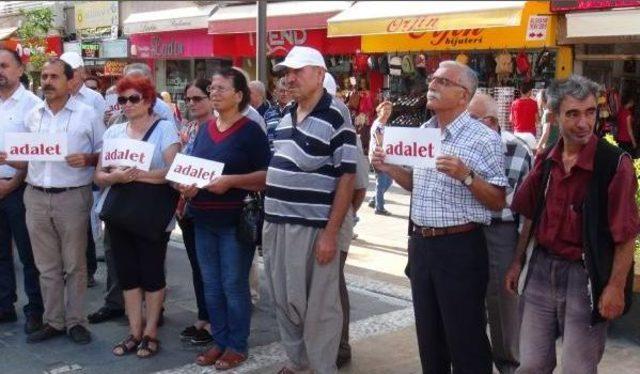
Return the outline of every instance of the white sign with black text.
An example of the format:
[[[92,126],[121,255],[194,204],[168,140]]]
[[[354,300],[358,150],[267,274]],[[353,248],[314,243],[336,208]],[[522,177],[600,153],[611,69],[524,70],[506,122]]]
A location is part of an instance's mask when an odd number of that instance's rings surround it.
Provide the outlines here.
[[[121,139],[104,139],[101,157],[101,163],[102,167],[135,167],[140,170],[149,171],[154,153],[155,149],[155,145],[151,143],[136,140],[120,138]]]
[[[177,154],[166,176],[166,179],[178,183],[185,185],[195,185],[201,189],[211,183],[214,178],[222,175],[224,167],[224,163],[209,160],[182,154]]]
[[[415,128],[393,127],[385,127],[384,132],[382,149],[385,153],[385,162],[391,164],[424,168],[435,168],[435,159],[441,154],[441,130],[432,128]]]
[[[5,147],[5,151],[8,155],[7,160],[12,161],[64,161],[67,154],[67,133],[5,133],[5,137],[4,141]]]

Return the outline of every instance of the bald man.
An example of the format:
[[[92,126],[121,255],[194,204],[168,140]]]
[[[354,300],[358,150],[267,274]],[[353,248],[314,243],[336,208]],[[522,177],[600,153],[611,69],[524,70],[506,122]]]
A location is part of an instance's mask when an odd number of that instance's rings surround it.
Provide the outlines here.
[[[486,302],[489,320],[494,362],[501,374],[514,373],[519,364],[519,331],[520,319],[517,297],[510,294],[502,286],[504,277],[513,257],[518,237],[519,216],[509,209],[516,189],[521,184],[531,168],[532,158],[531,152],[525,143],[510,132],[500,129],[497,116],[498,106],[496,102],[491,96],[481,93],[476,93],[470,103],[468,109],[469,115],[500,134],[503,145],[505,164],[505,171],[509,184],[506,188],[506,195],[507,207],[500,211],[492,212],[491,224],[484,228],[489,258],[489,280],[486,297]]]

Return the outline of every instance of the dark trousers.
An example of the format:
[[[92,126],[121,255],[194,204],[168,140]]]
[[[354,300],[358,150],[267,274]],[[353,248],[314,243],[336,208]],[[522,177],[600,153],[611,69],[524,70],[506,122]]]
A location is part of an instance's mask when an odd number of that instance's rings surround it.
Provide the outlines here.
[[[124,310],[124,302],[122,289],[120,287],[116,270],[115,260],[113,256],[113,252],[111,248],[110,236],[106,227],[103,235],[104,239],[103,246],[104,244],[105,261],[107,269],[107,277],[106,284],[107,292],[105,296],[105,302],[104,306],[113,310]]]
[[[44,310],[39,281],[39,273],[35,264],[30,240],[25,219],[25,209],[23,198],[24,186],[15,190],[0,200],[0,311],[7,312],[14,310],[14,304],[17,300],[16,289],[16,280],[13,259],[12,237],[15,242],[20,260],[23,266],[24,280],[24,289],[28,299],[28,303],[23,310],[25,315],[42,315]]]
[[[88,233],[86,254],[87,266],[87,273],[89,277],[94,276],[97,270],[96,248],[95,243],[93,236],[92,227],[90,223],[88,226]],[[91,217],[89,221],[91,224]]]
[[[209,318],[205,302],[202,278],[196,252],[195,235],[195,231],[193,218],[189,217],[185,217],[177,221],[181,229],[185,247],[192,271],[193,284],[198,311],[198,319],[202,321],[209,321]]]
[[[485,239],[481,229],[477,229],[470,232],[429,238],[411,236],[409,240],[409,260],[407,272],[411,282],[419,350],[423,372],[431,374],[451,373],[460,374],[490,374],[492,370],[492,360],[490,346],[486,331],[485,297],[488,279],[488,257]]]

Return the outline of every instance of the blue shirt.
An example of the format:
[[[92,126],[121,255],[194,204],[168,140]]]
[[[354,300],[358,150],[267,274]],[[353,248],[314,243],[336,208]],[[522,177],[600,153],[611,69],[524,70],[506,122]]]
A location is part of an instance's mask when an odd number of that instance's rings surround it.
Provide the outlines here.
[[[260,125],[243,116],[228,129],[221,133],[217,127],[215,119],[200,126],[192,147],[190,155],[192,156],[224,163],[223,175],[240,175],[266,169],[269,163],[270,155],[267,139]],[[190,212],[196,220],[202,220],[214,226],[228,226],[236,224],[240,215],[244,198],[249,194],[247,190],[233,188],[221,195],[212,193],[203,189],[192,199],[189,205]]]

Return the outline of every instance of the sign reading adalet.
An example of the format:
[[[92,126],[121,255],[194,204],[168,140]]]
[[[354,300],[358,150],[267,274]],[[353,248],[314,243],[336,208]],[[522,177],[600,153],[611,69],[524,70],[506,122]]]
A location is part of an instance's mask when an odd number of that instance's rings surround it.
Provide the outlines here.
[[[385,158],[385,163],[400,165],[423,168],[435,168],[435,161],[441,152],[441,133],[440,129],[428,128],[385,127],[382,148],[386,155]]]
[[[64,161],[67,154],[67,133],[31,133],[25,132],[23,133],[5,133],[5,151],[8,155],[7,160],[12,161]]]
[[[154,144],[137,140],[127,139],[105,139],[103,145],[101,156],[101,163],[102,167],[135,167],[140,170],[149,171],[155,148]]]
[[[202,188],[210,184],[215,177],[222,175],[224,167],[224,163],[222,163],[177,153],[165,179],[185,185],[191,185],[195,184],[197,188]]]

